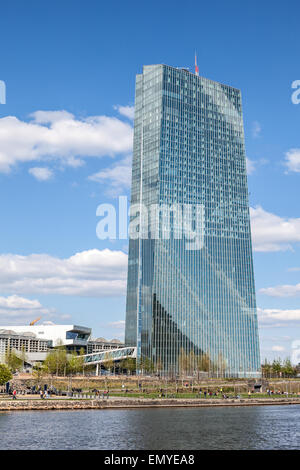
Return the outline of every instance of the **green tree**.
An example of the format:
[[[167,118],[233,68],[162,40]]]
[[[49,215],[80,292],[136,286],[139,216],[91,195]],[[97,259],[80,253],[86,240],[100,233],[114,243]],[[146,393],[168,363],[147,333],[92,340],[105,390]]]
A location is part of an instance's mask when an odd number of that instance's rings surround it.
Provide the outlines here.
[[[44,365],[46,369],[49,374],[54,375],[58,372],[57,361],[57,359],[55,351],[50,351],[47,355],[45,361],[44,360]]]
[[[114,362],[109,352],[106,352],[105,355],[105,361],[104,365],[106,369],[112,373],[113,372],[115,363]]]
[[[179,370],[181,376],[186,375],[188,371],[189,365],[189,361],[188,356],[183,348],[181,348],[178,358]]]
[[[5,359],[5,363],[11,371],[13,373],[15,373],[17,371],[22,369],[23,363],[22,359],[18,356],[15,350],[9,350],[6,352]]]
[[[217,367],[217,372],[219,377],[224,377],[227,365],[226,361],[223,356],[221,352],[218,354]]]
[[[143,361],[143,370],[147,373],[153,373],[154,369],[154,364],[152,360],[150,358],[146,357],[145,357]]]
[[[196,366],[198,371],[201,372],[209,372],[211,368],[211,361],[209,355],[206,353],[200,354],[202,355],[197,356],[197,362]]]
[[[293,377],[296,375],[296,368],[293,367],[289,358],[286,358],[284,362],[282,368],[282,372],[286,375],[284,376]]]
[[[132,358],[127,358],[124,362],[124,370],[125,368],[128,374],[129,372],[129,375],[132,375],[133,372],[136,371],[137,366],[136,363],[136,359]]]
[[[67,353],[65,347],[60,347],[58,348],[53,350],[48,353],[46,358],[44,362],[44,366],[45,366],[49,374],[54,375],[66,375],[68,371],[68,360]]]
[[[140,357],[136,359],[136,366],[137,370],[141,372],[143,375],[144,371],[144,358],[145,357],[141,356]]]
[[[188,369],[188,373],[189,375],[193,375],[195,370],[196,370],[196,358],[195,354],[193,350],[192,349],[188,355],[187,361]]]
[[[12,379],[12,374],[8,366],[4,364],[0,364],[0,386],[1,386],[5,384],[10,380]]]
[[[21,352],[19,356],[22,362],[22,369],[24,369],[25,363],[27,360],[27,358],[24,346],[23,346],[21,350]]]
[[[79,362],[78,366],[79,370],[79,372],[83,372],[84,370],[85,364],[84,360],[84,356],[86,353],[84,349],[85,348],[80,348],[79,356],[78,360]]]
[[[156,361],[155,366],[156,373],[160,376],[161,376],[161,373],[163,369],[163,365],[162,361],[160,357],[158,357]]]
[[[79,355],[74,351],[68,358],[67,370],[67,374],[71,374],[72,375],[82,372],[84,364],[84,359],[83,354],[79,354]]]
[[[272,368],[271,362],[270,364],[266,358],[262,366],[262,376],[266,378],[271,376]]]
[[[67,352],[65,347],[62,347],[57,349],[57,358],[59,374],[65,376],[67,373],[68,361]]]
[[[152,373],[154,369],[154,366],[152,360],[146,356],[141,356],[136,363],[136,368],[142,372],[142,374],[147,373]]]
[[[272,364],[272,372],[275,376],[279,377],[282,371],[282,365],[280,357],[279,359],[274,359],[273,363]]]
[[[33,369],[32,373],[36,383],[39,385],[41,384],[43,378],[46,374],[47,373],[47,369],[44,364],[40,363],[36,363],[33,367]]]
[[[123,359],[119,361],[119,371],[122,373],[124,373],[124,370],[126,370],[126,359]]]

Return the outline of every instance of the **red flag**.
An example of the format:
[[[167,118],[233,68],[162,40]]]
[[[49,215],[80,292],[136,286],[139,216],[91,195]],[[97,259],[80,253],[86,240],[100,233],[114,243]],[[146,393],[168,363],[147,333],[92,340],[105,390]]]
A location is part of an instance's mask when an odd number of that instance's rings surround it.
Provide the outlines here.
[[[198,77],[199,73],[199,68],[197,64],[197,57],[195,52],[195,73]]]

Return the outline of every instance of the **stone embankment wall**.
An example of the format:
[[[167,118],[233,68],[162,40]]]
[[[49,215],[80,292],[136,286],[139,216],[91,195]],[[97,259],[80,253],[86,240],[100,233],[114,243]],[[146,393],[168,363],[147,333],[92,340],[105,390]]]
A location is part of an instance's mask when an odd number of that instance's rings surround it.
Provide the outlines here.
[[[192,399],[126,399],[126,400],[110,398],[110,399],[79,400],[73,399],[16,399],[18,400],[6,399],[0,401],[0,411],[29,410],[60,410],[93,409],[135,408],[156,407],[203,407],[226,406],[247,406],[270,405],[285,405],[300,404],[300,398],[281,398],[259,399],[228,399],[224,400],[218,399],[208,399],[204,400]]]

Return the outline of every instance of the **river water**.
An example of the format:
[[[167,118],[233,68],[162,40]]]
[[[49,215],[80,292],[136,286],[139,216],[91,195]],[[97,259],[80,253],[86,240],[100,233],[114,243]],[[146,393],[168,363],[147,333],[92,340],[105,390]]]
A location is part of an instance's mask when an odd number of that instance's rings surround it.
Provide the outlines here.
[[[151,450],[246,449],[300,449],[300,405],[284,406],[223,407],[211,408],[139,409],[107,410],[49,411],[28,411],[0,412],[0,449],[99,449],[118,450],[140,449]]]

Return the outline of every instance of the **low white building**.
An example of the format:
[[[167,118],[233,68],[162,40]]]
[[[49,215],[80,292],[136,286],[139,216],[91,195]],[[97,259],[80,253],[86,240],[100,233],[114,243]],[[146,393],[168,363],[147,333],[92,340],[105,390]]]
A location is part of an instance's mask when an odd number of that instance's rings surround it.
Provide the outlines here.
[[[11,351],[15,351],[21,355],[23,353],[25,354],[26,362],[32,365],[37,362],[41,362],[45,360],[49,347],[51,347],[52,343],[50,340],[46,339],[37,338],[35,334],[31,332],[21,333],[15,331],[10,329],[0,329],[0,363],[5,361],[5,357],[7,353]]]
[[[68,351],[80,350],[80,348],[86,349],[88,341],[91,335],[91,328],[77,325],[59,325],[53,324],[49,325],[37,324],[28,326],[27,325],[17,326],[16,325],[10,326],[0,326],[0,329],[12,330],[18,334],[21,335],[33,333],[36,338],[45,339],[51,342],[51,346],[55,347],[59,345],[65,345]]]

